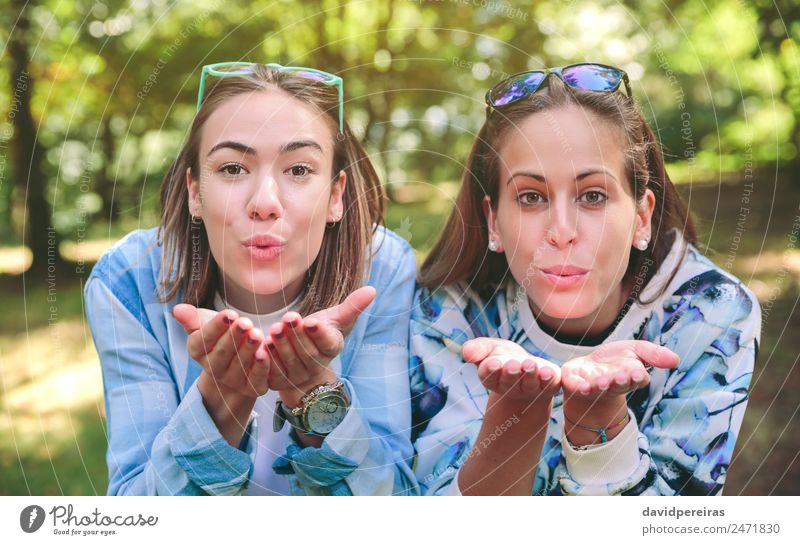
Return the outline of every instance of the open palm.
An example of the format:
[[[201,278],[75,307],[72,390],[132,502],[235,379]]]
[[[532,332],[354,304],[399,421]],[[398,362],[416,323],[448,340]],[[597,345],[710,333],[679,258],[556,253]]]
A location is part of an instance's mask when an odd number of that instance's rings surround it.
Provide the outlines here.
[[[594,397],[621,395],[648,385],[650,379],[647,367],[674,368],[679,364],[679,357],[668,349],[647,341],[630,340],[613,342],[602,345],[588,355],[568,361],[561,368],[561,382],[565,396],[576,395]]]

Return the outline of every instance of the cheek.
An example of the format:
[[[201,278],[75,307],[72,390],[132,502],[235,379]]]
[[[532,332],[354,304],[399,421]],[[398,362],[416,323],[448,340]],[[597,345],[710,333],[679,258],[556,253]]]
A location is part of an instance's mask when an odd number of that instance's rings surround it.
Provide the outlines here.
[[[241,213],[246,209],[247,193],[244,185],[237,186],[212,181],[204,184],[201,189],[203,199],[202,203],[203,217],[204,222],[209,223],[213,223],[220,226],[230,224],[238,213]]]
[[[315,184],[305,187],[292,189],[285,192],[283,200],[284,214],[284,220],[297,227],[315,227],[324,226],[327,220],[328,206],[330,195],[330,189],[321,184]]]
[[[599,214],[586,222],[586,227],[584,236],[589,238],[591,246],[596,257],[595,261],[601,265],[600,271],[606,281],[618,283],[623,277],[629,261],[635,217],[630,207],[609,207],[605,213]]]
[[[241,217],[246,218],[246,198],[244,191],[217,183],[211,182],[203,185],[203,196],[202,215],[211,251],[220,266],[222,265],[219,260],[224,256],[234,256],[241,243],[237,237],[237,231],[232,227],[237,221],[241,221]]]
[[[496,223],[498,234],[503,245],[506,257],[509,263],[509,267],[515,276],[520,270],[523,274],[544,244],[544,237],[545,223],[542,219],[544,215],[531,212],[523,212],[519,207],[509,205],[498,207]]]
[[[522,235],[524,219],[519,208],[509,203],[507,198],[502,195],[500,197],[500,203],[495,211],[495,228],[504,247],[511,249],[518,245]]]
[[[302,254],[302,260],[310,262],[315,259],[319,251],[326,229],[329,193],[324,187],[316,186],[287,196],[284,203],[284,223],[291,231],[290,237],[294,240],[298,257]]]

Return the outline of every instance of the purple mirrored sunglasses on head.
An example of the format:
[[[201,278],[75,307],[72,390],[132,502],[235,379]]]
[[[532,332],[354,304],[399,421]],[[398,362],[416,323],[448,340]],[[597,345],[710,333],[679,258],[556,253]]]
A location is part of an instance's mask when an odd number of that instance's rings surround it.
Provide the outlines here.
[[[514,75],[498,83],[486,93],[486,105],[493,108],[501,107],[518,101],[531,95],[540,89],[550,74],[554,74],[561,78],[566,84],[576,89],[603,92],[612,92],[618,90],[624,82],[627,96],[631,97],[631,91],[628,75],[621,69],[597,63],[579,63],[566,66],[525,72]]]

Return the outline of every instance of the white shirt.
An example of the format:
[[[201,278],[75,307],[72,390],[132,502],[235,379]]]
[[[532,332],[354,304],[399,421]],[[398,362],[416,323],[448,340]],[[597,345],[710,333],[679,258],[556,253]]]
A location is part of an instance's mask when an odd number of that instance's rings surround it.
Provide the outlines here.
[[[277,475],[272,468],[273,461],[285,453],[290,442],[289,435],[289,426],[287,425],[278,433],[273,432],[273,422],[275,407],[280,395],[275,391],[271,390],[257,399],[254,408],[259,429],[253,473],[249,485],[243,495],[291,495],[289,477],[285,475]],[[247,317],[253,322],[254,326],[261,329],[266,335],[269,328],[272,324],[279,322],[284,314],[297,308],[300,300],[300,296],[284,308],[270,313],[262,314],[254,314],[246,312],[225,303],[220,294],[216,293],[214,303],[215,310],[220,311],[227,308],[235,311],[242,317]]]

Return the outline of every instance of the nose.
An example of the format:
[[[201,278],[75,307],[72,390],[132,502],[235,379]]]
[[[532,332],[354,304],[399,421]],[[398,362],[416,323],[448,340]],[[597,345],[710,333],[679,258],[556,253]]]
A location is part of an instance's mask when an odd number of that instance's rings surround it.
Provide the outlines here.
[[[256,179],[247,206],[247,212],[250,219],[257,220],[277,219],[282,216],[283,211],[278,184],[271,174],[267,174],[260,179]]]
[[[547,232],[547,242],[553,246],[560,248],[565,248],[574,243],[577,236],[577,206],[567,198],[554,199],[549,208],[549,222]]]

